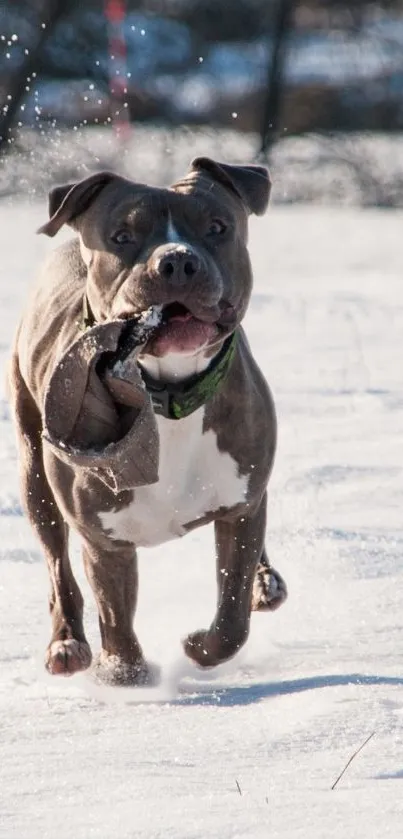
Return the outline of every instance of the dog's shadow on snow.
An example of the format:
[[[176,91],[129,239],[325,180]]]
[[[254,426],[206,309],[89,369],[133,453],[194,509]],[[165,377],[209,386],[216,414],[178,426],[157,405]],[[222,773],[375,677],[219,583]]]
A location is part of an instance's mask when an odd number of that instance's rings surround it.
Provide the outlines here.
[[[264,682],[243,686],[228,687],[213,685],[202,693],[195,693],[195,687],[181,686],[180,691],[182,695],[185,691],[190,695],[184,695],[172,700],[170,704],[184,706],[200,706],[231,707],[251,705],[265,699],[323,688],[352,685],[359,686],[403,686],[403,678],[372,675],[353,674],[339,675],[314,676],[305,678],[275,682]]]

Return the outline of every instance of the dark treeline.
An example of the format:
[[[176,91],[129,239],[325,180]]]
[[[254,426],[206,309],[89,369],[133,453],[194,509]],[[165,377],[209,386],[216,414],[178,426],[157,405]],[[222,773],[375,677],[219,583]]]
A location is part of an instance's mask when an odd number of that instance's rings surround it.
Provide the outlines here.
[[[262,153],[284,132],[297,134],[308,131],[399,130],[403,128],[403,0],[376,2],[334,0],[134,0],[125,1],[128,47],[127,107],[133,120],[152,120],[175,125],[186,123],[229,125],[240,130],[260,132]],[[0,5],[0,150],[6,150],[21,118],[27,125],[34,79],[42,123],[56,118],[60,124],[101,122],[112,110],[106,3],[93,0],[5,0]],[[74,107],[60,111],[60,96],[48,86],[56,81],[79,83],[74,89]],[[132,40],[137,20],[145,21],[148,51],[141,53],[140,33]],[[98,90],[95,106],[84,93],[91,84]],[[65,83],[65,96],[73,95]],[[21,104],[28,100],[27,110]]]

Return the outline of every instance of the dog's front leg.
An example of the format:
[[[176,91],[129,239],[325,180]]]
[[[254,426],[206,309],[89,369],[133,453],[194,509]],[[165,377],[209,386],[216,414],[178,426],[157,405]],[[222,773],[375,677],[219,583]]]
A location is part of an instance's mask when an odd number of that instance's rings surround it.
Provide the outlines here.
[[[198,631],[189,635],[184,644],[185,653],[200,666],[209,667],[217,665],[234,656],[243,645],[248,637],[252,602],[252,591],[257,566],[264,550],[266,518],[266,497],[265,495],[254,514],[242,515],[235,519],[216,519],[215,527],[217,565],[218,605],[215,617],[209,629]]]
[[[18,359],[14,355],[10,369],[10,394],[15,416],[20,465],[21,496],[24,508],[33,528],[37,535],[47,561],[51,588],[49,601],[52,620],[52,636],[46,652],[45,665],[50,673],[56,675],[69,675],[89,667],[91,662],[91,651],[85,636],[83,624],[83,598],[72,571],[68,554],[68,528],[59,509],[45,473],[41,438],[42,424],[39,412],[20,373]]]
[[[136,548],[128,543],[93,545],[86,540],[83,553],[86,574],[93,591],[97,603],[102,644],[102,651],[95,668],[95,674],[98,679],[108,684],[135,685],[149,684],[152,680],[150,670],[144,658],[142,650],[133,629],[133,620],[137,602],[138,580]]]

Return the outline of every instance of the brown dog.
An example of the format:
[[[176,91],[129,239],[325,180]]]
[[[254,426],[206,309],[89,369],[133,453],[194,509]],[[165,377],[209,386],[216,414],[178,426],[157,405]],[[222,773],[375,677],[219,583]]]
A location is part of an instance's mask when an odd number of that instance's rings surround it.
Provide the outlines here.
[[[99,677],[113,683],[138,684],[150,681],[150,673],[132,627],[137,595],[136,547],[161,544],[214,520],[217,558],[218,606],[210,628],[194,632],[184,642],[185,653],[202,667],[216,665],[235,655],[248,637],[251,609],[275,609],[286,599],[286,588],[281,576],[270,567],[265,550],[266,490],[276,449],[276,421],[272,399],[264,378],[253,359],[241,326],[253,285],[247,246],[247,216],[265,212],[271,186],[266,169],[255,166],[230,166],[201,157],[193,162],[190,173],[169,189],[151,188],[103,171],[78,183],[55,188],[50,195],[50,219],[40,230],[53,237],[63,224],[69,224],[79,235],[52,253],[18,330],[11,366],[10,387],[18,434],[24,506],[47,558],[51,583],[52,636],[45,663],[50,673],[70,674],[89,666],[92,658],[82,622],[83,600],[71,569],[68,554],[68,527],[74,528],[82,537],[85,568],[98,605],[102,647],[96,670]],[[120,445],[125,433],[116,427],[125,422],[125,432],[139,414],[113,388],[87,351],[103,335],[149,311],[159,311],[159,322],[136,351],[133,375],[148,407],[141,425],[143,451],[155,453],[155,476],[139,478],[136,440],[125,442],[125,456],[115,470],[115,483],[108,479],[108,468],[99,469]],[[52,401],[52,422],[61,428],[75,401],[82,377],[109,422],[107,437],[82,437],[83,462],[73,446],[52,445],[45,415],[54,380],[58,382],[57,398]],[[121,340],[117,334],[102,344],[110,353]],[[82,332],[83,310],[88,331]],[[95,397],[92,383],[98,375]]]

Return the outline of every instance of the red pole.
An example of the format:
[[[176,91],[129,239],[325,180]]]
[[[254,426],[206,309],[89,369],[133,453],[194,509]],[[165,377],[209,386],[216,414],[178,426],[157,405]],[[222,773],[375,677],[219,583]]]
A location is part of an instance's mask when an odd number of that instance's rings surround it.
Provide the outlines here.
[[[105,0],[105,14],[107,19],[108,31],[109,77],[109,87],[112,105],[112,122],[118,139],[123,141],[127,140],[131,132],[130,115],[127,105],[127,86],[128,82],[127,71],[127,56],[126,43],[123,24],[126,14],[126,5],[125,0]]]

